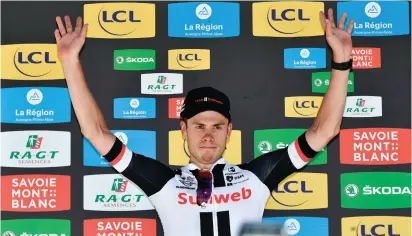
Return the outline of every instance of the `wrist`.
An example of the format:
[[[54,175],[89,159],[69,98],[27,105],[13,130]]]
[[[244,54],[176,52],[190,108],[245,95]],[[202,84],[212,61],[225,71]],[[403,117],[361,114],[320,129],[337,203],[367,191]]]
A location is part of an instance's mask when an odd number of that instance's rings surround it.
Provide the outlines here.
[[[345,51],[341,50],[337,51],[333,51],[333,56],[332,54],[333,61],[337,63],[341,63],[348,62],[351,58],[351,53],[346,51],[345,49]]]
[[[349,55],[334,55],[333,57],[333,61],[336,63],[341,63],[348,62],[351,58],[351,56]]]
[[[61,61],[63,65],[67,65],[74,64],[80,61],[78,56],[77,55],[75,56],[67,56],[61,59]]]

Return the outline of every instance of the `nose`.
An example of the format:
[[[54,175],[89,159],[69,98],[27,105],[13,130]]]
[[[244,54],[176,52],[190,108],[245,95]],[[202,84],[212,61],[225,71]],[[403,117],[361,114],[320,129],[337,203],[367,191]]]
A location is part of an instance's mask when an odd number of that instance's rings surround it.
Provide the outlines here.
[[[202,140],[205,142],[213,142],[214,140],[214,138],[212,134],[210,133],[212,132],[206,132],[203,137]]]

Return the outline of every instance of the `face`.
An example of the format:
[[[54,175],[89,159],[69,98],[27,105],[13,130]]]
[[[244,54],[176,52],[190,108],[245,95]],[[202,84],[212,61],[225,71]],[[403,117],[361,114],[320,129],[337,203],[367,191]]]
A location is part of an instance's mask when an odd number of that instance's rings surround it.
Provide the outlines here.
[[[187,125],[181,120],[181,129],[183,134],[186,139],[191,157],[197,162],[204,165],[212,164],[221,157],[222,154],[225,150],[227,139],[229,138],[233,125],[228,123],[228,119],[219,113],[212,111],[206,111],[200,113],[193,117],[187,120]]]

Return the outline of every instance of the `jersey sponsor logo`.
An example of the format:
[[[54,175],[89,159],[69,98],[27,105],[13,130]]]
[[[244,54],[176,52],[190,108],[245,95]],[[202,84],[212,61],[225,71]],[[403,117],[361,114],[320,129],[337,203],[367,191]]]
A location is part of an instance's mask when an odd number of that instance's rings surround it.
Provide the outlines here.
[[[183,74],[173,73],[154,73],[150,74],[141,74],[141,94],[151,94],[155,95],[168,94],[179,94],[183,93]]]
[[[209,200],[208,204],[213,204],[213,202],[216,204],[225,204],[235,202],[237,202],[249,199],[252,195],[253,194],[251,189],[245,188],[242,187],[238,192],[229,193],[223,194],[212,194],[212,196]],[[183,192],[184,193],[178,193],[178,204],[188,204],[197,205],[196,200],[196,196]]]
[[[156,51],[151,49],[123,49],[121,50],[114,50],[114,70],[154,70],[156,67]]]
[[[366,209],[386,209],[407,208],[411,208],[411,173],[393,172],[360,172],[358,173],[347,173],[341,175],[341,197],[342,201],[341,204],[343,208]]]
[[[331,76],[331,72],[316,72],[312,73],[312,92],[317,93],[326,93],[329,86]],[[354,74],[353,72],[349,72],[349,74],[347,92],[354,92]]]
[[[2,45],[1,48],[2,79],[15,80],[53,80],[64,79],[64,74],[62,65],[58,57],[56,44],[12,44],[10,45]]]
[[[70,166],[71,163],[70,132],[60,131],[43,131],[34,130],[30,131],[17,131],[1,132],[1,147],[2,161],[1,166],[7,167],[24,168],[34,168],[55,167]]]
[[[1,118],[3,123],[30,124],[38,124],[61,123],[71,122],[71,104],[69,94],[67,88],[47,87],[20,87],[18,88],[2,88],[1,93],[1,104],[2,114]]]
[[[84,23],[90,24],[89,25],[87,36],[89,38],[102,38],[109,39],[132,38],[147,38],[155,36],[155,4],[147,3],[93,3],[93,4],[84,4]]]
[[[180,130],[169,131],[169,165],[180,166],[184,166],[188,164],[189,160],[187,155],[191,155],[189,150],[186,141],[185,146],[186,154],[183,147],[184,141]],[[230,164],[241,164],[242,159],[241,136],[241,130],[232,130],[230,138],[228,141],[226,146],[227,148],[222,155],[224,156],[226,161]]]
[[[378,96],[347,96],[346,100],[343,117],[354,117],[358,118],[367,117],[378,117],[382,116],[382,97]]]
[[[143,155],[149,158],[156,159],[156,131],[136,130],[111,130],[112,133],[133,152]],[[83,140],[84,166],[107,167],[111,167],[110,163],[102,156],[99,153],[93,146],[88,139],[84,137]]]
[[[101,175],[90,175],[84,176],[84,202],[83,204],[84,210],[101,211],[127,211],[150,210],[154,209],[148,198],[140,188],[130,180],[119,174],[105,174]]]
[[[326,68],[326,49],[322,48],[285,48],[284,51],[284,68],[291,69],[309,69],[322,68]]]
[[[363,165],[385,165],[406,164],[411,163],[411,130],[402,128],[358,128],[356,129],[342,129],[340,132],[340,161],[342,164]]]
[[[328,225],[328,218],[316,217],[297,217],[289,216],[287,217],[264,217],[262,220],[263,223],[277,224],[282,226],[282,232],[286,233],[286,235],[313,236],[313,235],[320,236],[329,236]]]
[[[184,103],[184,97],[180,97],[182,98],[169,98],[168,101],[168,117],[172,119],[180,119],[180,115],[181,109]]]
[[[156,219],[128,218],[106,218],[104,219],[88,219],[84,220],[84,235],[145,235],[156,235]]]
[[[285,97],[285,117],[290,117],[305,118],[316,117],[319,109],[321,105],[323,98],[324,97],[312,96],[304,96],[302,97]]]
[[[197,180],[194,178],[190,176],[187,176],[182,174],[180,177],[179,181],[183,186],[178,185],[178,186],[175,187],[179,189],[184,189],[195,190],[197,186]]]
[[[357,47],[352,49],[353,67],[355,69],[364,69],[381,68],[381,49],[379,48],[359,47]]]
[[[5,236],[71,236],[71,225],[70,220],[58,219],[14,219],[12,220],[1,220],[1,233],[0,235]]]
[[[196,38],[210,38],[233,37],[239,36],[240,32],[240,12],[239,3],[215,2],[204,2],[202,3],[176,3],[168,4],[168,36],[171,37]]]
[[[296,37],[315,36],[324,35],[324,31],[319,20],[319,12],[324,10],[324,3],[318,2],[265,2],[261,3],[253,3],[252,6],[253,14],[252,12],[253,22],[253,35],[256,36],[283,37]]]
[[[242,183],[249,180],[249,177],[243,173],[241,172],[237,172],[235,169],[235,167],[231,167],[226,170],[222,171],[224,172],[224,177],[226,186],[231,186]]]
[[[3,176],[1,177],[2,183],[2,187],[1,210],[15,212],[49,212],[70,210],[71,205],[70,196],[71,196],[70,183],[70,176],[60,175],[55,175],[35,174],[33,175],[15,175]]]
[[[210,49],[174,49],[168,51],[168,66],[169,70],[206,70],[210,69]]]
[[[305,129],[268,129],[264,130],[254,130],[254,158],[258,158],[260,156],[269,152],[275,151],[277,150],[286,148],[301,135],[307,130]],[[319,165],[327,163],[327,146],[321,151],[307,164],[310,165]]]
[[[365,36],[369,37],[374,36],[382,36],[405,35],[409,34],[410,23],[409,22],[409,3],[406,1],[395,1],[389,2],[381,1],[377,2],[373,1],[360,1],[358,2],[338,2],[337,7],[337,15],[341,15],[345,12],[347,13],[347,17],[354,20],[354,27],[352,32],[352,36]],[[349,22],[345,22],[345,28],[347,28]]]
[[[349,236],[394,236],[411,235],[411,217],[397,216],[363,216],[361,217],[346,217],[342,218],[342,235]]]
[[[327,175],[322,173],[308,173],[300,172],[289,176],[285,179],[277,186],[275,186],[267,202],[265,209],[280,210],[291,210],[314,209],[318,209],[327,208],[328,206]]]
[[[140,98],[134,97],[136,98],[114,98],[114,118],[121,119],[145,119],[156,118],[156,98]]]

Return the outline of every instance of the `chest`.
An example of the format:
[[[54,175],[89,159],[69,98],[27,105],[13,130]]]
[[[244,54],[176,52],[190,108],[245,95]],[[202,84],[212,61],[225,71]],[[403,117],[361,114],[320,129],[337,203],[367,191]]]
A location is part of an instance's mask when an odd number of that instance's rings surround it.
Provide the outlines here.
[[[259,183],[254,182],[254,179],[246,173],[224,173],[219,179],[215,178],[211,190],[212,192],[206,208],[213,208],[214,210],[245,206],[250,205],[250,203],[259,199]],[[197,181],[195,177],[182,175],[183,176],[177,176],[169,183],[173,189],[174,193],[170,200],[174,201],[176,205],[198,208],[200,207],[197,204]]]

